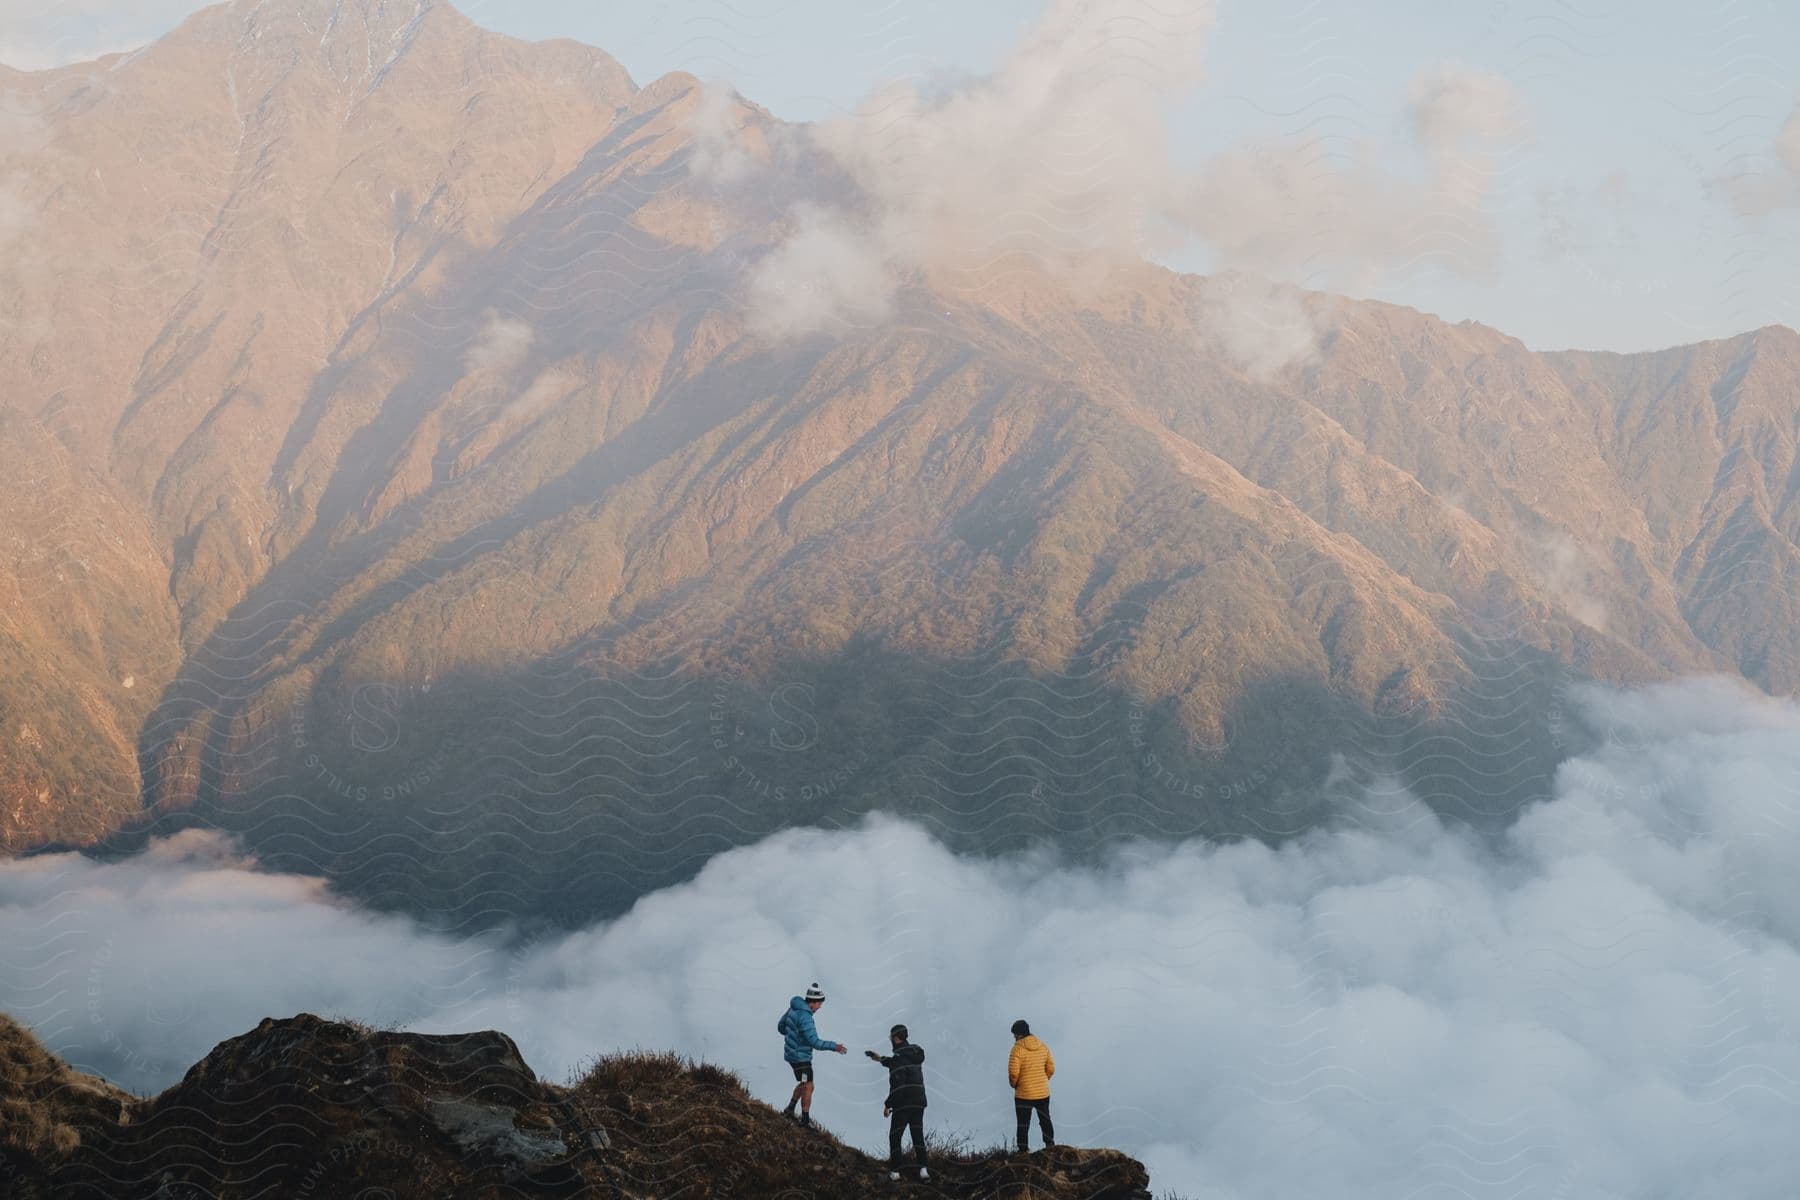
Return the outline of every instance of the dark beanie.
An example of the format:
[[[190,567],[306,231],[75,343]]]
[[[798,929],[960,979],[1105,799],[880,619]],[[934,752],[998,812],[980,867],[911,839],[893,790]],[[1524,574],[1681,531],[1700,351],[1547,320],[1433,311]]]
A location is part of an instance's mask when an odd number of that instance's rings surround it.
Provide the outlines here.
[[[1025,1020],[1021,1019],[1015,1021],[1011,1027],[1011,1031],[1014,1036],[1019,1037],[1025,1036],[1030,1034],[1030,1029],[1028,1024]]]
[[[898,1039],[903,1042],[907,1040],[909,1036],[909,1032],[907,1028],[904,1024],[894,1024],[890,1030],[890,1037]]]

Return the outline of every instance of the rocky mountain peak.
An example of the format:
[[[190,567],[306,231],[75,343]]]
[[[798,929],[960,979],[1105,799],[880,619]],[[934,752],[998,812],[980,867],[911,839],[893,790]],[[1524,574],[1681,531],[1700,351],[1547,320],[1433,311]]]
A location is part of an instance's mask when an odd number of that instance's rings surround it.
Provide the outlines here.
[[[225,41],[255,43],[271,50],[402,44],[426,28],[473,31],[477,28],[444,0],[232,0],[198,11],[156,45],[170,49]]]
[[[373,88],[418,47],[428,43],[450,44],[476,36],[479,29],[442,0],[234,0],[199,12],[145,53],[152,56],[224,54],[228,70],[254,65],[285,72],[311,65],[343,85]]]

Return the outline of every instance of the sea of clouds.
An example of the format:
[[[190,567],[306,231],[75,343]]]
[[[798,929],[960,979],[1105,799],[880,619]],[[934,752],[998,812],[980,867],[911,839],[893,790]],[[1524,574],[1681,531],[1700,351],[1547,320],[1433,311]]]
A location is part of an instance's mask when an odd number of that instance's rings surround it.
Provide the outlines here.
[[[928,1051],[929,1128],[992,1145],[1011,1134],[1004,1066],[1013,1018],[1027,1017],[1057,1054],[1054,1109],[1064,1141],[1124,1148],[1148,1162],[1155,1187],[1194,1197],[1727,1197],[1789,1200],[1800,1174],[1800,894],[1800,707],[1706,680],[1628,693],[1589,689],[1574,699],[1607,740],[1561,766],[1553,798],[1526,810],[1499,842],[1481,842],[1389,789],[1346,811],[1342,825],[1285,845],[1135,845],[1104,866],[956,857],[916,826],[877,817],[855,832],[790,831],[714,859],[693,882],[648,896],[619,921],[550,937],[455,941],[339,902],[315,879],[264,873],[219,835],[191,832],[113,865],[62,854],[0,864],[0,1006],[29,1023],[59,1054],[140,1090],[165,1087],[214,1044],[269,1017],[308,1011],[425,1031],[499,1027],[513,1035],[540,1075],[561,1080],[598,1052],[633,1047],[672,1049],[737,1069],[761,1098],[780,1103],[791,1087],[774,1024],[790,996],[816,978],[830,995],[817,1024],[854,1053],[821,1061],[816,1115],[855,1144],[881,1146],[884,1073],[859,1056],[900,1019]]]

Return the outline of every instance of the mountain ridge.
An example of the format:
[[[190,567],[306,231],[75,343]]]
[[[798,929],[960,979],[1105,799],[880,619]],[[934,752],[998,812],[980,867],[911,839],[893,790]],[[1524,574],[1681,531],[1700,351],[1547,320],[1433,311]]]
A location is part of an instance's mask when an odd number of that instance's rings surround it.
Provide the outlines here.
[[[1241,302],[1248,284],[1126,263],[1074,279],[1012,261],[988,274],[901,271],[889,320],[810,337],[769,336],[744,281],[795,235],[815,197],[855,198],[849,179],[800,129],[679,72],[639,87],[602,51],[488,35],[446,6],[339,5],[341,48],[319,45],[328,5],[271,2],[210,8],[129,62],[37,73],[19,110],[44,131],[19,176],[48,196],[0,327],[0,453],[44,485],[0,497],[13,536],[0,719],[0,843],[14,851],[215,822],[290,867],[326,872],[354,893],[478,920],[514,904],[462,876],[543,873],[500,889],[538,911],[569,886],[607,910],[788,819],[841,824],[884,805],[927,818],[969,850],[1023,837],[1288,836],[1338,810],[1323,794],[1335,758],[1422,791],[1442,813],[1498,821],[1547,791],[1559,694],[1576,678],[1631,684],[1689,672],[1734,672],[1777,694],[1800,687],[1800,486],[1795,454],[1800,338],[1779,327],[1645,356],[1534,351],[1499,331],[1381,303],[1298,294],[1318,337],[1310,355],[1273,371],[1250,369],[1218,338],[1217,313]],[[867,763],[824,803],[771,804],[836,777],[862,751]],[[438,793],[431,812],[379,799],[409,781]]]

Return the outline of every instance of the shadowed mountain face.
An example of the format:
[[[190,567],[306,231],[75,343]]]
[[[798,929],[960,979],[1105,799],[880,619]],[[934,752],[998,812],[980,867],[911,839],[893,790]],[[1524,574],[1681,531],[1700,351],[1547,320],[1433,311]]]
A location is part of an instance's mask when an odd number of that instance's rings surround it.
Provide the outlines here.
[[[638,89],[604,53],[567,43],[524,44],[483,32],[445,6],[274,0],[209,9],[144,53],[5,80],[4,180],[32,217],[0,264],[0,461],[8,468],[0,512],[14,566],[0,580],[0,837],[10,849],[217,823],[285,867],[323,871],[363,898],[468,921],[521,912],[576,919],[690,874],[707,855],[792,823],[846,823],[875,808],[914,813],[973,851],[1053,838],[1078,851],[1126,836],[1286,836],[1341,811],[1344,797],[1405,783],[1447,814],[1492,826],[1540,794],[1566,739],[1558,691],[1571,676],[1631,682],[1689,670],[1737,672],[1776,693],[1798,686],[1800,337],[1782,328],[1653,355],[1534,354],[1504,335],[1390,306],[1308,297],[1321,337],[1315,354],[1272,375],[1240,370],[1209,330],[1232,285],[1129,264],[1071,283],[1010,264],[973,284],[915,272],[881,324],[797,340],[763,337],[745,277],[786,235],[795,200],[853,193],[801,132],[675,75]],[[721,142],[759,170],[751,189],[714,170]]]

